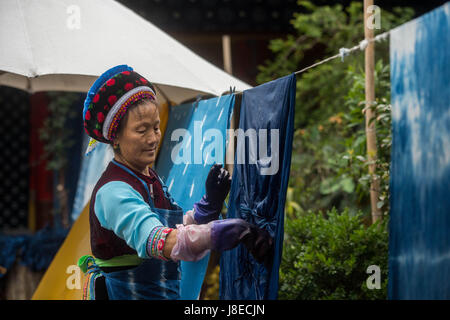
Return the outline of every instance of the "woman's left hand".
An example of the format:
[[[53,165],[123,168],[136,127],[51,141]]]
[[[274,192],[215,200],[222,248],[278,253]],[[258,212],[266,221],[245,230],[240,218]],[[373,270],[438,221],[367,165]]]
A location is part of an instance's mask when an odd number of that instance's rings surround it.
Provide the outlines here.
[[[230,175],[228,171],[222,167],[222,164],[214,164],[210,170],[205,183],[206,192],[205,196],[212,205],[221,206],[230,190],[231,183],[231,179]]]
[[[223,203],[229,192],[231,184],[231,178],[229,172],[223,168],[221,164],[216,164],[212,166],[205,183],[206,192],[200,201],[194,204],[194,219],[199,224],[207,223],[218,218],[222,208]]]

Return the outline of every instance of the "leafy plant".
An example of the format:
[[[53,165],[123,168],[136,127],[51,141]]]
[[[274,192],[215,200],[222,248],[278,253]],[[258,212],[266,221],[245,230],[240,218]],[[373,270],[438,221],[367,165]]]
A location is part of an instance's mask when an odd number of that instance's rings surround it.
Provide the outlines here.
[[[48,94],[50,101],[48,108],[50,113],[50,117],[46,118],[43,126],[40,131],[40,140],[45,143],[44,147],[45,155],[47,159],[47,169],[57,171],[65,167],[67,163],[67,151],[74,143],[71,130],[66,128],[67,121],[75,118],[79,113],[71,107],[74,102],[78,100],[78,95],[73,93],[57,92],[49,92]]]
[[[297,219],[286,219],[286,233],[280,270],[280,280],[279,299],[387,299],[388,243],[387,219],[367,227],[363,223],[360,214],[352,215],[346,210],[340,213],[334,208],[323,215],[319,212],[307,212]],[[380,289],[368,289],[366,282],[368,277],[367,268],[372,265],[380,266]]]
[[[78,100],[78,95],[74,93],[60,92],[48,92],[50,102],[48,106],[51,115],[45,120],[43,126],[40,131],[40,138],[44,145],[45,158],[47,159],[47,169],[53,171],[57,174],[58,180],[56,188],[57,193],[58,205],[53,214],[61,216],[63,226],[68,228],[69,222],[69,218],[67,194],[65,187],[65,175],[64,171],[67,165],[67,154],[68,150],[75,142],[72,137],[73,132],[66,127],[67,122],[72,120],[78,115],[77,111],[70,107]]]

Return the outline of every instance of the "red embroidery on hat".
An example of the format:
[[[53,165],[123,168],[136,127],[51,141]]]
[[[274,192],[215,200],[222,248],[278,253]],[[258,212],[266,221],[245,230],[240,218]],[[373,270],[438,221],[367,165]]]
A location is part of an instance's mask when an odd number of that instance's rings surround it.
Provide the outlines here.
[[[145,78],[141,77],[140,80],[143,84],[146,84],[148,82]]]
[[[107,86],[113,86],[115,83],[115,79],[109,79],[106,83]]]
[[[85,120],[90,120],[91,116],[90,111],[88,110],[85,115]]]
[[[105,105],[104,108],[105,111],[108,110],[109,106],[108,108],[108,105]]]
[[[123,71],[122,74],[126,75],[130,75],[130,71]]]
[[[132,89],[134,87],[132,83],[126,83],[124,87],[125,90],[128,91]]]
[[[101,112],[100,111],[97,115],[97,119],[99,123],[103,123],[103,122],[105,118],[103,113]]]
[[[113,106],[116,101],[117,101],[117,97],[114,95],[112,95],[108,97],[108,101],[111,106]]]
[[[96,129],[94,129],[93,132],[97,137],[102,137],[101,133]]]
[[[97,103],[98,102],[100,97],[99,94],[96,94],[93,99],[92,101],[93,103]]]

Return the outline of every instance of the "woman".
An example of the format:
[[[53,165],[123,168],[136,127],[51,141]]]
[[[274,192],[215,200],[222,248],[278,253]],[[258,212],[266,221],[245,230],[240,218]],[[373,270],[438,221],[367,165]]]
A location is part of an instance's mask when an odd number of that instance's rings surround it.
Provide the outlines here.
[[[217,220],[230,187],[230,174],[220,165],[213,165],[205,182],[206,194],[185,215],[169,194],[166,187],[155,171],[149,167],[156,161],[156,151],[161,138],[159,114],[154,87],[149,81],[124,64],[107,71],[98,78],[89,91],[84,106],[83,115],[85,132],[91,137],[90,150],[99,142],[113,145],[114,156],[93,190],[90,203],[90,224],[92,256],[83,256],[78,265],[89,275],[84,293],[84,299],[179,299],[180,273],[179,260],[194,261],[201,259],[211,250],[223,251],[232,249],[242,241],[256,259],[263,262],[273,242],[268,233],[240,219]]]

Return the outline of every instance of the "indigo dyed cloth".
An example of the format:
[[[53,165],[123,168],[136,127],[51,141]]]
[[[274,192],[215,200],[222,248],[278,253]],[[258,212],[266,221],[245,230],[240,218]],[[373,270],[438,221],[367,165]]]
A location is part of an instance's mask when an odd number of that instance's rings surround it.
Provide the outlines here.
[[[392,123],[392,135],[390,196],[389,272],[388,299],[450,299],[450,109],[450,3],[446,4],[393,30],[390,39]]]
[[[284,208],[290,169],[292,146],[296,83],[295,74],[278,79],[243,92],[240,115],[239,128],[240,132],[235,133],[237,137],[237,145],[227,217],[232,218],[241,218],[268,231],[274,239],[274,250],[271,265],[268,269],[263,265],[256,262],[244,246],[240,245],[232,250],[223,252],[220,261],[220,299],[243,299],[256,300],[277,298],[278,287],[279,267],[281,258],[284,229]]]
[[[167,127],[155,169],[165,183],[171,196],[182,209],[184,213],[192,209],[195,202],[199,201],[205,192],[205,182],[211,166],[215,163],[225,163],[226,133],[228,127],[230,115],[234,105],[235,95],[226,95],[219,97],[200,101],[171,108]],[[198,299],[209,260],[209,254],[202,259],[196,262],[181,261],[181,300],[187,300]]]

